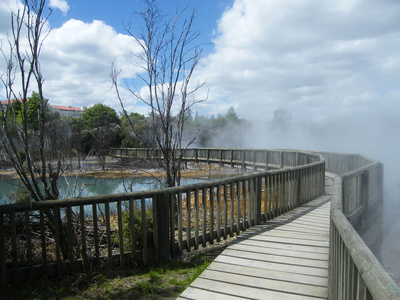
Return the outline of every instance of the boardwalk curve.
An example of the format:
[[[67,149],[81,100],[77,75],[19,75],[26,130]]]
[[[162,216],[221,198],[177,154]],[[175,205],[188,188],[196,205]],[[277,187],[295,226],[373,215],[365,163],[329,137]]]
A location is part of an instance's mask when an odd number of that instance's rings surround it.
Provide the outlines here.
[[[325,195],[263,224],[247,230],[241,234],[235,242],[222,252],[206,270],[183,292],[178,299],[328,299],[328,273],[330,210],[330,195]]]

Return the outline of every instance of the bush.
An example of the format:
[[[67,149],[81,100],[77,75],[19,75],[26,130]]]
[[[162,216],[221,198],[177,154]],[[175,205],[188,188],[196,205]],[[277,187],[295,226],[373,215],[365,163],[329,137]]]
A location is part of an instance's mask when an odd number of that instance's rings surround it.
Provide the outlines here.
[[[27,188],[21,183],[19,183],[17,187],[12,191],[8,193],[7,192],[7,196],[10,200],[10,203],[28,203],[33,201],[34,200],[31,194]]]
[[[18,151],[18,155],[20,159],[23,163],[26,161],[26,155],[24,150],[20,149]]]
[[[139,250],[143,249],[143,236],[142,215],[140,206],[135,202],[134,209],[134,240],[135,238],[134,249]],[[132,251],[132,246],[131,223],[131,219],[129,210],[127,210],[122,212],[122,225],[124,244],[124,250]],[[153,211],[152,206],[147,206],[145,214],[146,222],[146,232],[147,246],[150,248],[154,247],[153,232]],[[119,234],[118,230],[114,236],[114,240],[117,245],[119,245]]]

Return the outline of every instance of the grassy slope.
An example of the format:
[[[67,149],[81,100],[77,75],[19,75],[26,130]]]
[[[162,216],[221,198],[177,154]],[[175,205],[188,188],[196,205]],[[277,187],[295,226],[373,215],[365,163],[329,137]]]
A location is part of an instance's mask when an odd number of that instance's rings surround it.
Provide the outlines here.
[[[207,251],[198,252],[185,259],[185,261],[174,261],[170,263],[159,265],[155,265],[148,267],[140,267],[130,270],[104,270],[88,274],[79,274],[64,276],[60,278],[43,280],[4,287],[0,288],[0,299],[122,299],[174,299],[195,279],[205,270],[216,256],[225,248],[227,244],[223,244],[212,248]]]

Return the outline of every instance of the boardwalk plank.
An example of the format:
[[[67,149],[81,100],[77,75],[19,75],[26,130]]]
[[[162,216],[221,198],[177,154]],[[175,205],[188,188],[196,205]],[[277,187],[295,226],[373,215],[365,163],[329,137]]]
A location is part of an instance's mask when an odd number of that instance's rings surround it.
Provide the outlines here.
[[[210,280],[199,277],[194,282],[191,286],[195,288],[206,289],[212,291],[217,291],[224,294],[241,297],[245,299],[270,299],[279,300],[302,299],[307,300],[316,299],[315,297],[311,297],[293,294],[289,293],[272,291],[261,288],[254,288],[234,283],[219,282],[214,280]],[[219,299],[217,295],[215,299]]]
[[[259,235],[255,236],[249,237],[249,239],[269,242],[278,242],[290,244],[304,245],[309,246],[323,247],[325,248],[329,247],[329,242],[327,241],[320,241],[306,240],[290,238],[275,236],[268,236]]]
[[[283,257],[278,255],[274,255],[261,253],[257,253],[246,250],[246,251],[229,248],[224,251],[223,255],[231,257],[246,258],[252,260],[265,262],[269,262],[287,264],[299,266],[313,267],[316,268],[328,268],[328,262],[319,260],[311,259],[307,259],[296,257],[295,258],[291,257]]]
[[[285,231],[286,232],[294,233],[297,234],[301,234],[305,235],[306,234],[312,237],[313,236],[318,236],[322,237],[329,238],[329,234],[325,232],[323,233],[322,233],[319,231],[307,231],[300,229],[302,228],[294,227],[289,227],[281,226],[274,229],[274,232],[280,233]]]
[[[273,224],[260,225],[256,227],[246,230],[247,231],[242,234],[258,234],[267,231],[272,231],[283,230],[300,232],[321,235],[326,235],[326,231],[321,231],[321,227],[319,227],[314,224],[306,226],[301,226],[301,227],[295,224],[291,223],[285,223],[283,224],[275,223]]]
[[[260,288],[271,291],[279,291],[293,294],[297,294],[305,296],[310,296],[323,298],[327,293],[327,287],[322,287],[295,283],[270,279],[253,277],[254,276],[244,276],[237,274],[227,273],[221,272],[214,270],[210,270],[199,277],[214,281],[229,283],[235,282],[242,286]]]
[[[288,230],[277,229],[275,230],[270,230],[262,232],[255,236],[260,237],[272,237],[270,238],[276,237],[294,239],[306,240],[320,242],[329,242],[329,235],[326,233],[322,234],[310,233],[305,233],[288,231]],[[242,237],[246,237],[251,238],[256,235],[252,234],[248,233],[249,234],[243,234]]]
[[[268,243],[268,248],[282,249],[289,250],[297,251],[310,252],[323,254],[327,254],[328,252],[327,248],[302,245],[297,245],[284,243],[270,242],[272,243]],[[244,243],[249,245],[253,245],[261,247],[267,246],[265,241],[252,240],[246,239],[248,240],[240,240],[240,243]]]
[[[267,270],[256,268],[252,268],[245,266],[236,265],[217,262],[214,261],[209,267],[210,270],[214,270],[222,272],[232,273],[237,274],[241,274],[244,276],[252,276],[256,277],[273,279],[277,280],[304,284],[309,285],[313,285],[317,286],[326,287],[328,283],[328,279],[325,277],[314,276],[308,275],[304,275],[299,276],[298,274],[285,272],[281,271],[271,270]]]
[[[281,218],[273,219],[273,222],[276,223],[280,223],[289,222],[292,224],[301,224],[307,227],[313,227],[315,223],[319,223],[315,220],[306,219],[301,218],[295,219],[293,217],[289,217],[285,218],[283,217]],[[320,225],[325,227],[329,226],[329,222],[320,222]],[[329,220],[329,217],[328,218]]]
[[[291,224],[286,224],[275,228],[275,230],[285,230],[293,232],[298,232],[314,234],[321,234],[321,230],[315,227],[308,227],[310,228],[296,226]]]
[[[260,261],[255,260],[251,260],[244,258],[232,257],[223,255],[219,255],[214,261],[230,264],[253,267],[254,268],[262,268],[268,270],[272,270],[281,271],[299,274],[299,275],[303,274],[323,277],[327,277],[327,271],[326,269],[310,267],[292,265],[272,262]]]
[[[325,232],[329,231],[330,226],[328,224],[327,226],[319,224],[312,224],[309,222],[305,223],[297,222],[292,222],[291,225],[292,226],[299,228],[301,228],[305,226],[305,224],[309,224],[306,226],[314,226],[312,227],[320,230],[320,232]]]
[[[255,253],[260,253],[273,255],[277,255],[287,257],[291,257],[306,258],[325,261],[329,258],[329,254],[320,253],[316,253],[312,251],[304,252],[306,251],[301,251],[289,250],[283,249],[271,248],[267,246],[256,246],[248,244],[244,241],[237,244],[230,245],[230,249],[248,251]]]
[[[245,299],[242,297],[238,297],[231,295],[227,295],[217,292],[210,291],[202,289],[194,288],[195,287],[190,287],[185,290],[185,292],[178,297],[177,300],[189,299],[204,300],[216,299],[221,300],[236,300]]]
[[[327,299],[329,244],[330,209],[329,196],[323,196],[303,206],[256,227],[250,228],[238,236],[237,241],[224,250],[214,261],[184,292],[179,299],[294,299]]]
[[[327,233],[319,234],[299,233],[294,233],[286,230],[282,230],[278,229],[277,230],[269,231],[264,232],[259,235],[264,236],[268,236],[275,237],[273,236],[283,237],[287,237],[296,239],[311,240],[329,242],[329,234]]]
[[[292,224],[308,224],[308,226],[313,225],[311,226],[316,226],[329,227],[329,222],[318,220],[314,218],[309,218],[303,217],[299,219],[293,221]]]
[[[321,228],[315,226],[311,226],[307,227],[303,226],[302,227],[294,224],[288,223],[289,224],[275,225],[276,224],[261,225],[254,230],[250,231],[251,230],[247,230],[246,233],[249,233],[256,234],[266,230],[266,229],[271,230],[284,230],[298,232],[316,234],[324,234],[322,233],[321,232]]]

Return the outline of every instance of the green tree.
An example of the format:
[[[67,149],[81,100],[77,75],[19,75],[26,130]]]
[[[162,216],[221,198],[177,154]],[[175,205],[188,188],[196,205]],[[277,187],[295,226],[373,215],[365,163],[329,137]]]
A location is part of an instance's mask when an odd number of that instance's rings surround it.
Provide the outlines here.
[[[112,124],[120,125],[120,120],[115,110],[108,106],[101,104],[95,104],[95,105],[85,110],[82,115],[82,119],[83,123],[85,129],[90,129],[102,127]]]
[[[66,120],[68,123],[71,129],[71,135],[70,135],[68,140],[72,151],[76,151],[76,156],[78,159],[78,167],[80,170],[81,166],[81,154],[83,151],[82,144],[82,140],[83,122],[81,118],[71,117],[67,117]]]
[[[228,111],[225,117],[228,122],[235,122],[239,121],[239,119],[236,113],[234,108],[233,107],[232,105],[228,110]]]
[[[197,130],[198,134],[198,138],[196,140],[197,145],[201,147],[241,147],[242,145],[243,136],[250,125],[246,120],[238,117],[233,107],[230,107],[226,114],[219,113],[216,118],[213,114],[209,117],[196,115],[193,122],[188,123],[190,126],[186,128],[186,131],[193,132]]]
[[[39,94],[35,92],[32,92],[32,94],[28,101],[26,106],[27,112],[27,121],[29,125],[34,131],[38,131],[39,130],[41,114],[41,108],[44,108],[44,117],[47,121],[50,113],[48,105],[48,99],[43,99],[43,103],[41,103],[42,101]]]
[[[121,145],[122,147],[133,148],[138,148],[143,147],[150,142],[149,129],[149,120],[145,116],[138,113],[130,113],[129,116],[123,115],[121,119],[121,123],[123,138]]]
[[[44,109],[44,114],[43,116],[45,120],[48,120],[51,113],[48,106],[48,99],[44,99],[42,100],[39,94],[35,92],[32,92],[31,96],[24,101],[23,99],[16,100],[10,101],[10,105],[4,106],[3,109],[7,119],[7,123],[11,125],[21,126],[25,121],[29,129],[33,129],[35,132],[39,131],[41,123],[41,110]]]
[[[102,169],[105,169],[106,158],[112,147],[117,147],[121,145],[122,135],[122,131],[120,126],[121,122],[115,110],[102,104],[97,104],[92,107],[87,109],[82,115],[82,122],[85,130],[82,133],[82,138],[83,148],[85,149],[86,153],[93,152],[97,157]]]

